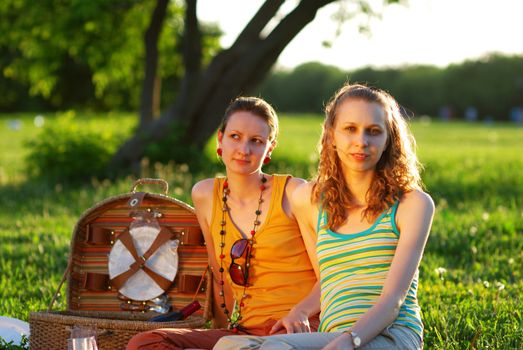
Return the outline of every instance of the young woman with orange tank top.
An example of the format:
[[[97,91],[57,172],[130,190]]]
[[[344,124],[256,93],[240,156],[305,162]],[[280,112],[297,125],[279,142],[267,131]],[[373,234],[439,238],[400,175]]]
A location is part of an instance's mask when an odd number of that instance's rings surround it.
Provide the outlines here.
[[[188,348],[211,349],[221,337],[229,335],[266,335],[285,332],[291,333],[316,331],[319,322],[317,316],[292,309],[301,300],[313,289],[317,279],[298,226],[290,199],[292,192],[305,181],[288,175],[269,175],[262,172],[262,165],[267,164],[276,145],[278,122],[275,111],[266,101],[253,97],[240,97],[233,101],[228,108],[218,132],[218,154],[225,166],[226,176],[202,180],[193,187],[192,196],[197,216],[205,238],[214,280],[214,298],[215,310],[214,327],[222,329],[200,330],[161,329],[137,334],[128,344],[127,349],[181,349]],[[284,322],[276,322],[286,315]]]
[[[417,296],[418,268],[429,233],[434,211],[434,205],[429,195],[423,192],[412,138],[395,100],[386,92],[360,85],[346,85],[338,91],[327,106],[322,138],[318,176],[314,182],[300,185],[292,195],[292,202],[297,210],[297,218],[303,233],[316,241],[315,247],[308,246],[314,261],[319,267],[319,281],[311,295],[294,308],[305,314],[313,314],[321,309],[319,333],[277,335],[268,337],[247,336],[222,338],[214,350],[235,349],[288,350],[293,349],[322,349],[326,350],[357,349],[373,350],[380,349],[419,349],[423,347],[423,328]]]

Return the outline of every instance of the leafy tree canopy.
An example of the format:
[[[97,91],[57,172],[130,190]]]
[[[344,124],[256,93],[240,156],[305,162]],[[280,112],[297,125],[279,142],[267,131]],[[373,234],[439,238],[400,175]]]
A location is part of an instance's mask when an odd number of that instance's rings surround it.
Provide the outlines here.
[[[0,33],[0,51],[10,57],[9,62],[4,62],[2,70],[4,77],[30,85],[30,94],[50,98],[55,106],[63,106],[65,100],[72,97],[73,91],[79,92],[78,101],[90,94],[93,99],[102,101],[102,106],[111,107],[125,105],[136,108],[139,102],[140,87],[144,76],[144,48],[143,37],[156,1],[116,0],[45,0],[41,1],[17,0],[8,0],[0,2]],[[179,1],[169,1],[165,21],[158,44],[159,54],[159,75],[167,82],[178,81],[184,72],[179,51],[183,25],[184,3]],[[207,25],[202,27],[205,37],[203,54],[206,61],[219,49],[220,31],[214,26]],[[125,104],[122,99],[131,99]]]

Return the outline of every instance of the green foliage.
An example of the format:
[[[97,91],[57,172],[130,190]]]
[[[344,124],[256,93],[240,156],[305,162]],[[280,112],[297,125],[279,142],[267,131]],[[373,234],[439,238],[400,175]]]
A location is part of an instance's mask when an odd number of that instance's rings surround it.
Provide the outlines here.
[[[290,72],[275,73],[262,84],[259,90],[261,95],[273,104],[280,110],[286,111],[316,113],[321,113],[324,106],[332,94],[334,86],[341,86],[347,79],[347,75],[342,72],[339,68],[332,66],[328,66],[315,62],[300,65]]]
[[[13,341],[8,342],[4,340],[4,339],[0,337],[0,349],[5,350],[22,350],[29,349],[29,338],[24,335],[22,335],[22,337],[21,341],[19,345],[15,345]]]
[[[69,105],[73,100],[70,91],[82,91],[81,98],[89,100],[96,94],[107,93],[103,98],[110,99],[114,90],[109,89],[109,82],[114,82],[115,86],[124,87],[139,83],[140,76],[136,73],[141,67],[140,58],[142,49],[141,40],[130,40],[140,35],[147,23],[146,15],[152,8],[152,2],[138,3],[134,5],[130,2],[92,1],[88,3],[71,0],[66,2],[46,1],[35,3],[24,1],[8,1],[2,12],[11,19],[9,28],[2,28],[4,33],[9,33],[2,41],[3,46],[16,53],[15,59],[5,68],[11,78],[29,84],[31,94],[43,96],[55,105]]]
[[[362,82],[370,85],[379,87],[390,92],[407,110],[414,111],[419,115],[424,114],[431,115],[435,115],[440,107],[448,103],[445,97],[445,92],[442,88],[442,80],[445,70],[431,66],[419,66],[415,65],[402,67],[397,69],[393,68],[378,69],[370,68],[365,68],[355,71],[350,74],[350,82]]]
[[[75,119],[75,112],[67,112],[46,124],[38,136],[27,143],[29,152],[27,159],[29,174],[55,181],[74,181],[83,180],[104,175],[109,161],[120,145],[128,135],[124,129],[107,128],[101,123],[88,121],[80,122]]]
[[[424,165],[423,179],[436,204],[436,212],[431,233],[420,267],[419,299],[425,330],[425,349],[519,349],[523,343],[523,302],[522,298],[523,280],[523,179],[520,175],[523,162],[520,152],[523,147],[523,128],[497,123],[493,125],[431,122],[414,122],[411,126],[418,142],[420,160]],[[107,197],[128,192],[134,178],[101,181],[93,179],[89,184],[75,185],[58,183],[53,185],[35,180],[23,181],[23,155],[27,152],[23,146],[24,140],[36,137],[34,127],[30,127],[32,118],[18,115],[25,126],[17,133],[0,124],[0,167],[8,180],[0,182],[0,208],[8,208],[0,213],[0,271],[9,273],[0,273],[0,314],[27,320],[29,311],[46,309],[66,267],[72,229],[83,211]],[[283,115],[281,119],[281,135],[268,172],[288,173],[307,178],[313,174],[317,157],[315,148],[320,134],[321,117],[316,115]],[[184,164],[152,164],[143,167],[141,177],[162,177],[170,183],[171,195],[190,203],[190,188],[197,181],[224,171],[216,161],[197,172]],[[117,119],[116,125],[132,125],[132,115]],[[213,158],[216,143],[212,139],[206,150],[208,157]],[[101,129],[107,126],[104,118],[93,119]],[[62,295],[55,308],[65,309],[65,299]]]
[[[474,106],[485,115],[489,115],[498,119],[507,119],[511,107],[518,106],[523,107],[523,57],[519,56],[510,57],[496,54],[486,56],[479,60],[474,61],[470,60],[458,65],[452,65],[447,68],[442,87],[446,93],[447,101],[458,115],[462,115],[468,106]]]
[[[180,123],[174,123],[169,126],[170,131],[168,136],[159,141],[148,144],[144,154],[151,163],[167,163],[172,160],[176,160],[176,162],[181,163],[188,164],[193,170],[202,169],[205,165],[211,161],[207,154],[202,154],[202,151],[193,146],[181,144],[181,140],[183,137],[186,128],[184,124]]]
[[[18,105],[26,111],[28,106],[21,104],[29,96],[23,91],[29,91],[30,96],[39,96],[44,99],[30,99],[42,109],[48,107],[63,109],[77,107],[130,109],[138,107],[145,64],[144,35],[149,23],[156,1],[144,1],[94,0],[90,1],[72,0],[61,1],[51,0],[34,2],[26,0],[7,0],[0,3],[0,17],[7,20],[0,21],[0,52],[5,59],[0,58],[0,91],[9,89],[5,86],[15,86],[19,88],[19,96],[10,96],[10,103],[4,102],[7,108]],[[166,92],[166,103],[172,103],[172,92],[183,73],[180,50],[181,35],[183,31],[183,7],[180,1],[170,1],[159,42],[159,73]],[[204,35],[203,46],[204,63],[219,47],[220,32],[214,25],[204,25],[203,30]]]

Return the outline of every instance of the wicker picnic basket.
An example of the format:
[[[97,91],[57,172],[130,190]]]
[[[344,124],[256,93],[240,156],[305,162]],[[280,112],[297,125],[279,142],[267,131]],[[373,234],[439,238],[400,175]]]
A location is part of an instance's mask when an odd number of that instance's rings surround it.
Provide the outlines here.
[[[156,179],[139,179],[133,186],[131,192],[106,199],[86,211],[77,222],[72,237],[68,265],[61,283],[47,311],[31,312],[29,317],[30,329],[30,347],[35,350],[67,349],[67,340],[73,327],[82,327],[96,330],[96,339],[99,350],[112,350],[123,349],[131,337],[140,332],[160,328],[201,328],[211,317],[211,283],[212,277],[207,273],[208,263],[206,248],[193,208],[179,200],[167,196],[168,185],[165,181]],[[125,236],[130,237],[129,228],[137,209],[147,213],[154,212],[156,220],[166,238],[161,242],[154,241],[148,251],[138,258],[144,259],[138,269],[149,270],[147,260],[151,261],[155,253],[152,246],[159,246],[177,240],[177,270],[173,281],[167,281],[163,286],[169,302],[175,308],[179,309],[195,300],[199,301],[202,306],[201,310],[181,321],[169,322],[146,322],[149,318],[158,314],[150,310],[152,303],[147,300],[132,300],[121,294],[121,284],[116,284],[116,278],[110,278],[109,274],[110,254],[118,242],[123,242]],[[53,311],[52,307],[65,280],[67,280],[67,311]],[[159,184],[163,186],[163,194],[136,191],[137,187],[145,184]],[[127,271],[131,276],[134,271]]]

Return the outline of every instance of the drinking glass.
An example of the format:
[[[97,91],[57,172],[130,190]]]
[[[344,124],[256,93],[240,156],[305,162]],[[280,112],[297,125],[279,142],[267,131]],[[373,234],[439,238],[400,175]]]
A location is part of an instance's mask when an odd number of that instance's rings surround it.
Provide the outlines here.
[[[67,342],[67,350],[98,350],[95,337],[96,335],[96,329],[74,326],[71,331],[71,335]]]

